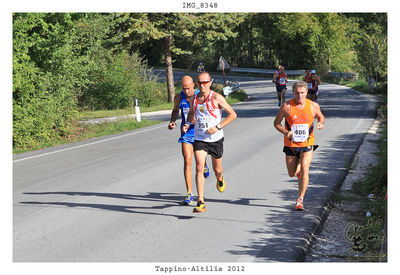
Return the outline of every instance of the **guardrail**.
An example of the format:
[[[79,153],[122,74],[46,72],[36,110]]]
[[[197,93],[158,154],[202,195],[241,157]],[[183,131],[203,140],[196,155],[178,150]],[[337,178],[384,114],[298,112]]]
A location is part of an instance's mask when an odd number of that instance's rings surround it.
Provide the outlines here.
[[[230,67],[230,72],[248,73],[269,74],[274,74],[275,70],[273,69],[264,69],[254,68],[250,68]],[[358,75],[357,73],[337,72],[328,72],[328,76],[340,78],[358,79]],[[305,71],[306,70],[285,70],[286,74],[289,75],[293,75],[297,76],[300,75],[304,75]]]
[[[230,70],[230,72],[252,73],[269,74],[274,74],[275,70],[273,69],[263,69],[251,68],[247,68],[231,67]],[[286,74],[289,75],[304,75],[305,70],[285,70]]]

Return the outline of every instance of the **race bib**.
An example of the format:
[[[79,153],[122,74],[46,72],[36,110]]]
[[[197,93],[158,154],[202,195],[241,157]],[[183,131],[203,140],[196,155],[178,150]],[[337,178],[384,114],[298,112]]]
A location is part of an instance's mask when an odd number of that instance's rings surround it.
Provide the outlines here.
[[[307,124],[292,124],[291,129],[291,130],[293,134],[293,141],[296,142],[304,142],[308,139],[309,135],[309,125]]]
[[[202,135],[206,135],[207,130],[210,128],[210,118],[201,117],[196,121],[195,128],[196,132]]]
[[[279,81],[280,81],[280,85],[285,85],[285,78],[280,78]]]
[[[312,89],[313,87],[312,83],[308,83],[308,89]]]

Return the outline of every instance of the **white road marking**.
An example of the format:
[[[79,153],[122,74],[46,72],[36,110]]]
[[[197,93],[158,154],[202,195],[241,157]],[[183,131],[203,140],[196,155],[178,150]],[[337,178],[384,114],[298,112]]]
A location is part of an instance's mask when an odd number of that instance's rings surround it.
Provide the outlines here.
[[[19,159],[13,160],[13,162],[17,162],[30,159],[48,155],[65,151],[83,147],[96,144],[103,142],[112,140],[128,136],[142,133],[157,129],[164,127],[166,126],[164,124],[159,126],[151,128],[147,128],[140,131],[136,131],[132,133],[128,133],[123,135],[118,136],[105,139],[98,141],[88,143],[59,150],[41,154],[28,157]]]

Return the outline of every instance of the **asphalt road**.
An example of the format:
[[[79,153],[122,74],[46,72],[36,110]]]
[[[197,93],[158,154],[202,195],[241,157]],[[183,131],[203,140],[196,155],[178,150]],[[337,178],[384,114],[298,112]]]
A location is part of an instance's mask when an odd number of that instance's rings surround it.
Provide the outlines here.
[[[17,262],[270,262],[298,261],[308,235],[319,218],[320,212],[330,193],[344,178],[347,166],[375,118],[374,98],[337,85],[325,84],[320,87],[320,102],[322,111],[326,117],[325,129],[316,132],[316,140],[320,147],[315,153],[311,168],[310,183],[305,200],[306,211],[296,213],[293,209],[297,193],[297,180],[287,177],[283,151],[283,137],[273,128],[273,121],[278,109],[274,85],[269,81],[248,81],[240,85],[249,95],[249,101],[234,106],[239,118],[224,129],[225,135],[223,166],[227,187],[223,194],[216,190],[214,177],[207,178],[205,192],[207,212],[193,215],[192,207],[178,205],[186,193],[183,175],[183,161],[178,142],[179,130],[168,131],[166,122],[148,128],[25,154],[14,156],[13,169],[13,260]]]

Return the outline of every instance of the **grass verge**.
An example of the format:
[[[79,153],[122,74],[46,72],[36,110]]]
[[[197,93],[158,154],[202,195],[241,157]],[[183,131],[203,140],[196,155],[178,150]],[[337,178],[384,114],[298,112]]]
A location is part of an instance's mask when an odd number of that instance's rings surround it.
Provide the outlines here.
[[[25,152],[37,150],[59,145],[86,140],[97,137],[109,135],[128,131],[149,126],[157,124],[163,122],[156,120],[147,120],[143,119],[140,123],[133,119],[126,119],[113,122],[108,122],[100,124],[84,125],[80,124],[76,121],[72,122],[71,131],[70,135],[69,135],[64,138],[55,139],[47,142],[40,143],[33,147],[27,148],[17,149],[13,149],[13,154],[17,154]]]
[[[325,82],[342,85],[356,90],[365,93],[375,93],[374,89],[369,86],[366,80],[362,78],[356,79],[333,78],[331,77],[322,77],[321,80]]]
[[[106,110],[84,111],[79,112],[74,116],[78,120],[91,119],[98,118],[102,118],[135,114],[135,107],[129,107],[122,109]],[[141,112],[151,112],[163,110],[173,110],[174,102],[167,102],[162,104],[154,106],[141,106],[140,109]],[[242,101],[246,101],[248,97],[246,93],[242,90],[239,90],[229,95],[226,99],[229,104],[234,104]],[[224,86],[221,84],[213,84],[213,89],[221,94],[223,94],[222,90]],[[175,92],[178,93],[181,89],[181,82],[175,82]]]
[[[107,110],[85,111],[80,111],[76,118],[79,120],[88,119],[98,118],[102,118],[118,116],[122,116],[131,114],[135,114],[135,107],[131,107],[122,109]],[[152,112],[162,110],[172,110],[173,106],[173,102],[168,102],[156,106],[144,107],[140,107],[140,111],[141,113],[146,112]]]

